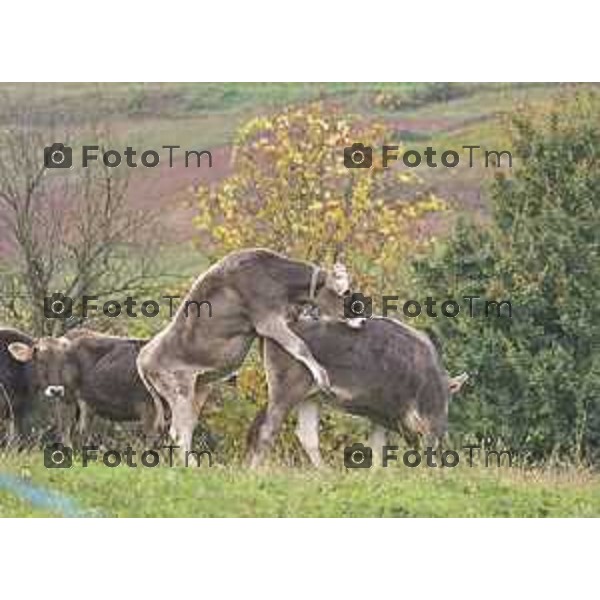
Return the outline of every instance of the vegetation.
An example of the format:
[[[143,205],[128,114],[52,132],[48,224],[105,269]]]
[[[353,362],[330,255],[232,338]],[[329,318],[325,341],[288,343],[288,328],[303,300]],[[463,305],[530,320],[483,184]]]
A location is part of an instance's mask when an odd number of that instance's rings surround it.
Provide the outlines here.
[[[514,119],[514,147],[516,165],[510,178],[499,176],[491,190],[492,222],[484,229],[477,223],[464,221],[436,257],[427,257],[416,264],[426,296],[457,298],[469,296],[498,300],[510,299],[513,317],[483,317],[481,301],[474,319],[464,313],[456,319],[442,319],[435,323],[451,367],[475,374],[474,390],[466,402],[457,402],[453,414],[453,431],[475,433],[500,440],[512,447],[527,448],[533,458],[591,462],[597,460],[600,449],[600,357],[597,344],[600,337],[599,291],[600,205],[600,102],[598,96],[584,94],[566,102],[560,99],[548,112],[525,114]]]
[[[324,109],[319,103],[288,110],[273,116],[253,119],[240,129],[233,150],[233,175],[216,186],[202,187],[198,194],[198,227],[212,242],[213,256],[217,258],[242,247],[268,247],[290,256],[329,265],[340,258],[357,277],[356,283],[367,293],[383,286],[400,285],[397,256],[405,255],[414,244],[410,230],[425,213],[442,209],[444,204],[423,189],[416,197],[415,188],[420,180],[411,173],[382,168],[378,153],[373,152],[371,168],[346,168],[342,149],[359,140],[366,146],[380,145],[383,135],[382,125],[364,124],[336,111]]]
[[[481,517],[600,517],[600,481],[584,472],[530,472],[507,468],[472,468],[459,466],[454,469],[439,469],[395,467],[375,470],[333,470],[322,472],[282,469],[252,472],[236,467],[175,468],[159,467],[152,469],[120,467],[108,468],[102,465],[49,470],[43,467],[41,455],[32,455],[24,466],[22,460],[4,463],[3,468],[22,475],[33,485],[60,492],[63,497],[75,499],[81,514],[101,516],[146,517]],[[16,501],[12,495],[0,492],[0,516],[43,516],[62,513],[50,506],[33,508]]]
[[[335,150],[358,138],[377,144],[377,130],[372,128],[352,139],[348,123],[314,106],[251,122],[238,137],[234,175],[217,188],[201,190],[199,226],[210,232],[216,253],[223,254],[237,247],[266,245],[299,257],[327,261],[341,250],[353,273],[359,273],[358,288],[367,293],[390,289],[406,298],[460,299],[464,310],[458,318],[418,319],[414,324],[431,329],[443,342],[445,360],[450,372],[468,371],[474,380],[471,391],[453,405],[451,430],[458,438],[470,436],[491,446],[518,449],[525,462],[595,463],[599,450],[599,359],[594,340],[598,341],[599,221],[598,185],[599,102],[595,93],[559,99],[541,113],[532,109],[513,120],[510,140],[515,167],[510,174],[499,174],[490,189],[492,220],[484,229],[479,221],[462,219],[452,237],[436,245],[416,245],[409,231],[425,210],[443,209],[441,202],[414,195],[419,182],[398,170],[390,178],[382,169],[336,169]],[[260,405],[266,399],[260,365],[255,361],[242,373],[241,395]],[[355,431],[355,426],[330,415],[331,447],[336,447],[336,437]],[[505,306],[484,315],[484,300],[511,302],[511,317]],[[243,430],[247,419],[234,410],[228,428]],[[414,258],[414,279],[396,257]],[[465,296],[476,296],[473,318],[466,311]]]
[[[170,116],[181,116],[186,113],[192,113],[229,110],[239,107],[249,107],[254,109],[259,106],[279,107],[316,100],[361,97],[387,94],[403,99],[406,106],[417,106],[461,96],[471,96],[482,91],[486,92],[510,88],[541,87],[534,84],[487,84],[467,83],[461,84],[435,83],[328,83],[317,83],[134,83],[88,84],[72,83],[0,84],[0,93],[30,104],[41,110],[53,109],[58,103],[76,117],[85,118],[87,109],[98,106],[95,100],[99,96],[103,98],[103,115],[126,114],[130,117],[156,114],[159,108]]]

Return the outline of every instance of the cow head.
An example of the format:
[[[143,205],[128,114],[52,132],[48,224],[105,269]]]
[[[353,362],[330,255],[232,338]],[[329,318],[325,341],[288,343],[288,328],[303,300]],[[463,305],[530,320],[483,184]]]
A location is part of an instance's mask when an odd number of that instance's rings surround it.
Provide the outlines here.
[[[334,264],[332,269],[328,272],[325,287],[331,289],[339,296],[344,296],[350,292],[350,286],[351,280],[350,275],[345,265],[339,262]]]
[[[351,293],[350,285],[351,283],[351,277],[346,267],[341,263],[336,263],[331,269],[326,272],[324,285],[317,291],[314,301],[318,308],[320,316],[335,318],[343,318],[344,312],[343,298]]]
[[[447,421],[449,402],[452,396],[460,391],[469,377],[467,373],[463,373],[453,377],[446,373],[445,378],[449,393],[434,395],[439,399],[436,404],[427,408],[424,413],[414,407],[406,413],[398,426],[411,445],[417,444],[419,436],[425,440],[424,445],[434,447],[438,445],[447,431]]]
[[[30,344],[15,342],[8,346],[8,351],[14,359],[22,363],[32,364],[33,370],[32,378],[35,389],[49,399],[60,399],[65,397],[74,390],[78,383],[78,364],[77,357],[71,350],[72,342],[65,338],[41,338]]]

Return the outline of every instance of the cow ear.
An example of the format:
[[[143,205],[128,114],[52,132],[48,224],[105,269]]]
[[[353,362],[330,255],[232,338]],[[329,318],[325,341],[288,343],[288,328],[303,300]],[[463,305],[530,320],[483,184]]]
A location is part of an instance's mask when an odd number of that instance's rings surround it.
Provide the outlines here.
[[[346,267],[344,264],[337,262],[334,265],[329,275],[329,287],[335,291],[338,295],[342,296],[350,291],[350,276]]]
[[[33,357],[34,349],[32,346],[19,342],[14,342],[8,345],[8,350],[12,357],[16,360],[20,362],[25,363],[31,361]]]

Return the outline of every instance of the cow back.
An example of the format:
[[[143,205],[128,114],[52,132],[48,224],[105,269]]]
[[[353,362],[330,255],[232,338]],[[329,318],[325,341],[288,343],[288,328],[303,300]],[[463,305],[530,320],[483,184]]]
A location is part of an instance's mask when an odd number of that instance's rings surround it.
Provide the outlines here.
[[[337,394],[337,404],[347,412],[366,417],[391,429],[397,429],[399,421],[405,420],[408,413],[415,409],[431,422],[443,422],[446,417],[448,396],[447,383],[435,348],[426,336],[414,329],[396,320],[384,318],[373,318],[365,321],[361,328],[355,329],[340,321],[306,320],[292,324],[292,329],[305,340],[314,356],[327,370],[333,387]],[[304,367],[294,365],[291,356],[284,366],[279,359],[278,368],[296,369]]]
[[[119,338],[99,338],[94,336],[78,338],[77,344],[81,361],[81,395],[86,402],[90,404],[99,415],[114,420],[140,420],[152,399],[138,375],[136,359],[146,340]]]

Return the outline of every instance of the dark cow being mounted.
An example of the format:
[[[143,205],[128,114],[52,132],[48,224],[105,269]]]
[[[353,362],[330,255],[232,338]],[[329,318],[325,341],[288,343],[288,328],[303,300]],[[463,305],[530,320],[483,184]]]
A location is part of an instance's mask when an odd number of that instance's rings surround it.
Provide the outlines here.
[[[397,320],[375,317],[362,322],[359,328],[349,327],[345,322],[328,319],[301,319],[289,326],[305,341],[314,356],[329,374],[334,396],[328,398],[333,405],[348,413],[368,418],[375,426],[371,443],[374,447],[383,445],[385,429],[402,433],[412,445],[421,436],[441,437],[446,433],[450,394],[458,391],[466,379],[466,374],[450,379],[440,363],[437,351],[427,336]],[[277,344],[265,339],[263,351],[269,389],[268,409],[257,416],[249,435],[249,454],[251,466],[257,466],[261,463],[291,410],[298,410],[297,435],[314,465],[321,464],[318,436],[319,416],[318,405],[306,399],[318,392],[308,371]]]

